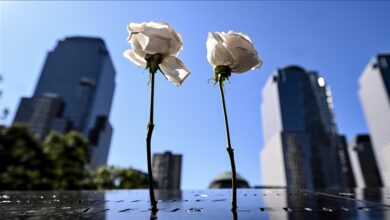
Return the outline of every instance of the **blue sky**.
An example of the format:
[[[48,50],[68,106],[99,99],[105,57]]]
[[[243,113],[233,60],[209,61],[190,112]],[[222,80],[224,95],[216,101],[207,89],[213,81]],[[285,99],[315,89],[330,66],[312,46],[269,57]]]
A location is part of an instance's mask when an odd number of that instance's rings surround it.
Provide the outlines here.
[[[208,31],[226,31],[233,30],[246,33],[250,36],[264,63],[262,68],[231,77],[231,84],[227,90],[226,98],[231,129],[232,144],[235,149],[237,171],[253,185],[261,184],[259,153],[264,144],[260,114],[261,90],[267,78],[278,68],[290,64],[297,64],[309,70],[316,70],[323,76],[332,89],[335,113],[339,131],[350,139],[358,133],[368,132],[357,94],[359,76],[373,55],[377,53],[390,51],[390,2],[381,1],[373,2],[300,1],[274,2],[261,1],[239,2],[232,1],[198,2],[130,2],[78,1],[62,2],[8,2],[0,1],[0,72],[5,79],[0,86],[5,91],[0,100],[0,107],[8,107],[11,111],[10,118],[0,123],[11,124],[21,97],[32,95],[47,53],[54,48],[58,40],[77,35],[102,37],[106,42],[116,70],[116,89],[110,119],[114,128],[109,159],[111,165],[129,166],[146,171],[145,135],[149,104],[148,74],[122,57],[122,52],[131,47],[126,41],[128,23],[156,20],[166,21],[183,35],[184,49],[179,56],[193,72],[179,89],[159,74],[157,78],[155,104],[155,127],[152,145],[153,152],[171,151],[183,154],[182,188],[187,189],[205,188],[218,173],[230,169],[226,146],[222,111],[218,88],[206,82],[214,74],[207,60],[205,43]]]

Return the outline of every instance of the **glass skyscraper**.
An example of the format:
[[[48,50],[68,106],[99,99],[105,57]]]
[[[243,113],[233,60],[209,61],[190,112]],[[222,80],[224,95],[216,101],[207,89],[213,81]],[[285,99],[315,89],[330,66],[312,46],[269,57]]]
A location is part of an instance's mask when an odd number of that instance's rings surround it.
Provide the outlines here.
[[[156,180],[158,189],[176,189],[176,190],[180,189],[181,177],[182,155],[178,154],[173,154],[171,151],[167,151],[163,153],[157,153],[153,155],[152,168],[153,174],[153,178]]]
[[[376,158],[379,171],[384,187],[390,187],[390,53],[387,54],[379,54],[372,59],[364,70],[359,79],[359,95],[365,116],[373,146],[373,150]]]
[[[377,161],[373,151],[372,142],[371,144],[370,136],[361,134],[356,136],[351,143],[349,148],[349,152],[351,160],[351,163],[356,182],[357,187],[377,188],[383,186],[381,176],[380,178],[379,171],[377,165]]]
[[[263,100],[261,107],[263,126],[265,145],[260,154],[261,165],[264,185],[271,186],[283,186],[314,189],[325,188],[353,187],[354,182],[344,137],[339,135],[333,114],[333,108],[331,92],[324,79],[315,72],[309,72],[298,66],[288,66],[279,70],[269,78],[262,92]]]
[[[113,129],[108,119],[109,117],[115,86],[115,70],[104,41],[100,38],[80,37],[70,37],[60,41],[54,50],[49,52],[44,65],[37,85],[33,97],[29,98],[23,98],[13,123],[25,123],[29,125],[37,136],[42,140],[52,130],[61,132],[65,132],[71,129],[77,130],[83,133],[91,142],[90,155],[90,167],[95,168],[101,165],[106,165],[112,132]]]

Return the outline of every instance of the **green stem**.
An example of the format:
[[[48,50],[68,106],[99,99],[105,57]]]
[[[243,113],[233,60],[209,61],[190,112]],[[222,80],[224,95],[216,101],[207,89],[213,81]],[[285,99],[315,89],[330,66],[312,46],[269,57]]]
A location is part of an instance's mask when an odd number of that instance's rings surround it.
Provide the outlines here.
[[[232,177],[232,206],[231,211],[236,213],[237,209],[237,189],[236,172],[234,156],[234,150],[231,146],[230,135],[226,108],[223,85],[224,81],[221,77],[218,81],[219,83],[220,92],[222,101],[224,116],[226,132],[227,144],[227,151],[229,155],[231,165]]]
[[[150,83],[151,88],[150,109],[150,117],[149,121],[147,125],[147,134],[146,141],[147,153],[148,173],[149,191],[151,207],[152,212],[154,213],[158,211],[157,206],[157,202],[155,198],[154,191],[154,183],[151,164],[151,140],[154,127],[153,119],[154,117],[154,90],[155,72],[157,72],[150,69],[151,80]]]

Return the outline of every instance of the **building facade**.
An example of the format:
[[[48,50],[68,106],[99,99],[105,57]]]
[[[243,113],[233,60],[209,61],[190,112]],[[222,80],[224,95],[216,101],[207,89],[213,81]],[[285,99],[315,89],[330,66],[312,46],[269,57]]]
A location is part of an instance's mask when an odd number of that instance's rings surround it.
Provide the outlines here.
[[[369,135],[357,135],[350,144],[349,151],[352,167],[356,182],[357,187],[376,188],[383,186],[381,177],[378,170],[376,157],[375,157],[372,144]]]
[[[178,154],[173,154],[168,151],[161,154],[157,153],[153,155],[152,166],[153,177],[157,184],[157,189],[180,189],[181,179],[181,175],[182,155]]]
[[[70,37],[58,42],[54,50],[49,52],[45,62],[37,85],[34,94],[31,98],[23,98],[21,102],[13,123],[24,123],[30,125],[36,136],[42,140],[51,131],[67,132],[71,129],[79,131],[89,138],[91,143],[89,154],[91,159],[89,166],[95,168],[106,164],[108,155],[112,131],[112,127],[108,119],[110,114],[111,107],[115,86],[115,70],[104,41],[100,38],[78,37]]]
[[[354,183],[344,138],[338,134],[333,112],[333,107],[330,89],[321,76],[315,72],[309,72],[298,66],[288,66],[279,70],[269,78],[262,92],[263,100],[261,108],[265,145],[260,154],[261,167],[264,185],[271,186],[306,188],[328,188],[353,187]]]
[[[379,54],[371,60],[359,78],[359,96],[367,124],[373,146],[373,150],[376,158],[379,171],[382,180],[385,187],[390,187],[390,54]]]

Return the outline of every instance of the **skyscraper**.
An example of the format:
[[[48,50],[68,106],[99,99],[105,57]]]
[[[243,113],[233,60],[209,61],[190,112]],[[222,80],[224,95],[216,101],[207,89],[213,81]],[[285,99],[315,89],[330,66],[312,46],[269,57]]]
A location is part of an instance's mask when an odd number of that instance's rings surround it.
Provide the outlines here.
[[[364,70],[359,79],[359,95],[372,141],[374,153],[376,157],[379,170],[383,183],[385,187],[390,187],[390,54],[379,54],[372,59]]]
[[[346,148],[343,144],[344,139],[338,133],[334,119],[331,92],[324,79],[315,72],[308,72],[299,66],[288,66],[279,70],[269,78],[262,92],[263,100],[261,108],[265,145],[261,152],[260,157],[264,185],[273,186],[285,186],[303,188],[328,188],[347,187],[353,177]]]
[[[54,50],[49,52],[45,62],[36,88],[33,97],[29,98],[23,98],[21,102],[13,123],[25,123],[29,125],[37,136],[42,139],[52,130],[63,132],[73,129],[81,132],[91,141],[90,156],[90,167],[93,168],[106,164],[107,160],[112,131],[112,127],[108,119],[110,112],[113,95],[115,87],[115,71],[104,41],[100,38],[80,37],[70,37],[60,41]]]
[[[159,189],[180,189],[181,174],[182,155],[178,154],[173,154],[169,151],[167,151],[162,154],[157,153],[153,155],[152,168],[154,178],[157,182],[158,186],[156,187]]]
[[[377,165],[377,161],[374,154],[372,144],[369,135],[357,135],[351,143],[349,148],[349,152],[351,160],[351,163],[356,182],[357,187],[361,187],[374,188],[381,187],[383,186],[382,182]]]

